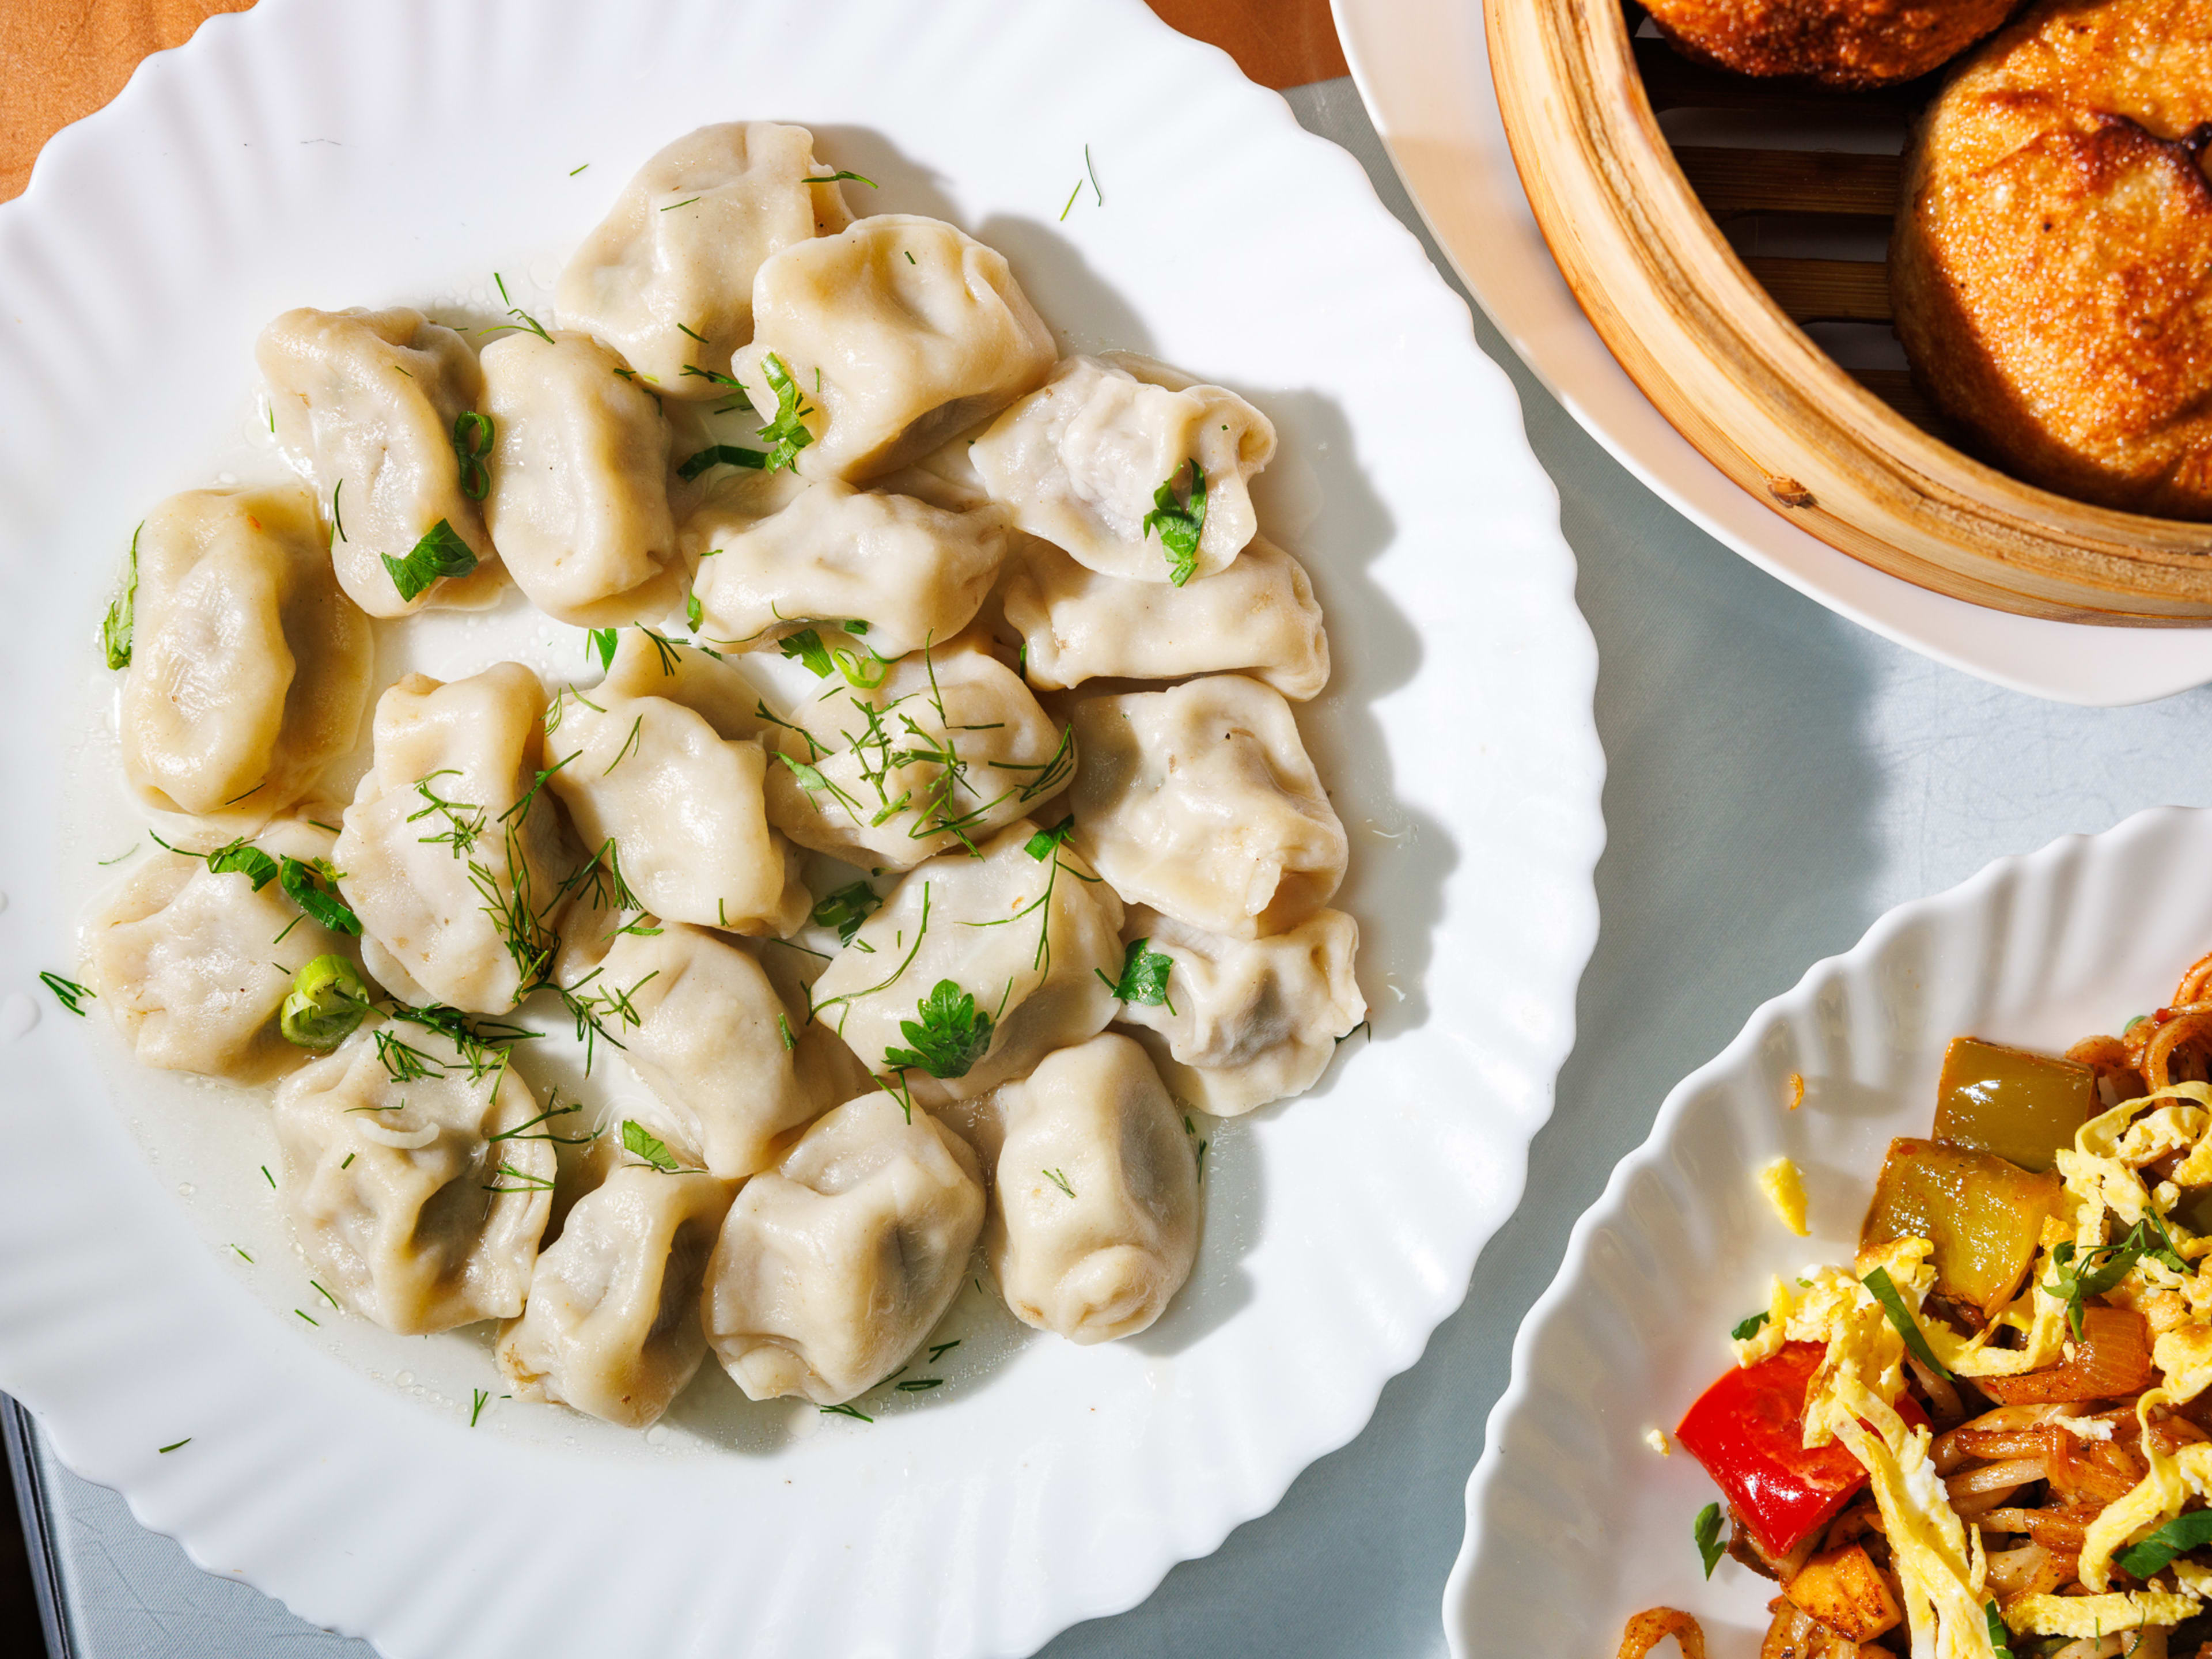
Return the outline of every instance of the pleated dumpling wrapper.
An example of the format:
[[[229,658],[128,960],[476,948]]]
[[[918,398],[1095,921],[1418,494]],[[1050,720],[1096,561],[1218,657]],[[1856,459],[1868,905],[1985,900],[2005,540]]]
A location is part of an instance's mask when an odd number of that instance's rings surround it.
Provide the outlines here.
[[[409,1004],[441,1003],[472,1013],[502,1014],[550,976],[556,940],[554,931],[568,898],[558,809],[543,792],[544,690],[533,671],[507,661],[463,680],[446,684],[420,673],[404,677],[381,696],[374,716],[374,757],[346,812],[335,852],[343,893],[363,924],[363,957],[374,978]]]
[[[272,1116],[281,1155],[280,1199],[295,1238],[322,1283],[342,1305],[399,1334],[426,1334],[483,1319],[520,1315],[550,1209],[556,1158],[550,1141],[526,1133],[542,1116],[532,1091],[499,1052],[422,1024],[371,1022],[328,1056],[293,1074],[278,1089]]]
[[[734,391],[728,379],[732,352],[753,337],[753,283],[761,264],[787,246],[843,230],[852,221],[837,179],[813,158],[811,134],[804,127],[767,122],[732,122],[704,125],[661,148],[628,182],[610,213],[578,248],[559,278],[555,298],[560,323],[604,341],[660,395],[687,399],[723,399]]]
[[[762,264],[753,287],[755,340],[735,355],[732,371],[782,442],[797,446],[794,459],[805,477],[858,483],[898,468],[990,416],[1043,381],[1057,355],[1050,333],[1023,292],[1003,255],[941,221],[902,214],[860,219],[839,234],[794,244]]]
[[[1341,882],[1348,863],[1348,840],[1304,746],[1291,708],[1279,692],[1243,675],[1218,675],[1195,679],[1166,691],[1089,696],[1076,703],[1071,718],[1081,763],[1069,793],[1074,817],[1073,842],[1120,894],[1207,932],[1249,939],[1294,927],[1327,902]]]
[[[963,850],[942,855],[908,872],[812,987],[814,1018],[836,1031],[863,1061],[922,1104],[934,1106],[983,1092],[1030,1071],[1050,1051],[1084,1041],[1103,1029],[1116,1008],[1113,976],[1121,968],[1121,901],[1072,846],[1024,818],[979,845],[976,857]]]
[[[586,629],[660,623],[682,605],[687,579],[669,500],[670,426],[656,398],[628,374],[619,356],[587,336],[563,330],[547,337],[525,330],[496,341],[483,352],[484,410],[491,420],[484,517],[509,574],[535,606],[556,620]]]
[[[483,490],[458,453],[483,393],[483,377],[476,358],[460,336],[405,307],[332,313],[302,307],[270,322],[255,345],[278,444],[313,483],[331,529],[331,555],[339,582],[356,605],[371,616],[391,618],[428,607],[479,608],[496,602],[505,578],[477,506]]]
[[[188,814],[240,833],[295,805],[311,791],[330,763],[353,747],[368,704],[374,650],[369,620],[338,588],[309,490],[292,484],[265,489],[193,490],[168,498],[151,513],[133,542],[134,636],[118,712],[125,772],[140,801],[159,811]]]
[[[329,829],[303,819],[286,819],[264,828],[250,843],[227,843],[200,854],[155,848],[92,912],[85,936],[86,980],[142,1064],[248,1084],[265,1081],[313,1057],[283,1036],[278,1018],[300,969],[326,954],[356,959],[356,945],[302,911],[279,880],[283,860],[304,868],[319,891],[335,839]]]
[[[750,1399],[796,1395],[825,1407],[843,1404],[884,1380],[911,1355],[957,1296],[984,1216],[985,1199],[974,1155],[957,1136],[918,1109],[909,1114],[889,1094],[874,1093],[839,1106],[813,1126],[774,1170],[747,1182],[730,1211],[708,1268],[702,1309],[708,1340],[730,1375]]]
[[[1063,360],[1043,386],[1007,410],[972,447],[969,456],[994,499],[1006,506],[1018,527],[1059,547],[1091,569],[1129,580],[1182,585],[1225,569],[1253,538],[1258,526],[1249,486],[1275,452],[1273,422],[1240,396],[1132,353]]]
[[[616,1168],[568,1212],[560,1237],[538,1256],[525,1313],[501,1330],[496,1352],[499,1364],[520,1399],[557,1402],[622,1426],[641,1429],[655,1422],[694,1376],[708,1349],[700,1320],[700,1291],[707,1262],[731,1200],[732,1186],[707,1174],[627,1164]]]
[[[1109,1033],[1049,1055],[1028,1079],[1003,1091],[1004,1139],[999,1153],[984,1244],[1008,1306],[1022,1322],[1086,1345],[1127,1336],[1151,1327],[1187,1280],[1195,1258],[1200,1223],[1195,1152],[1181,1117],[1143,1048],[1127,1037]]]

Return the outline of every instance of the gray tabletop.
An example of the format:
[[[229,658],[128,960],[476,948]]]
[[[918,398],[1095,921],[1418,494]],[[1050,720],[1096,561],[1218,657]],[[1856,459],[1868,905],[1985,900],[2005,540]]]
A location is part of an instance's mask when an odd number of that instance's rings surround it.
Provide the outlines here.
[[[1465,1307],[1437,1330],[1420,1363],[1387,1387],[1371,1424],[1350,1446],[1308,1469],[1273,1513],[1239,1528],[1214,1556],[1182,1566],[1138,1609],[1072,1629],[1044,1650],[1054,1659],[1136,1654],[1171,1657],[1441,1655],[1440,1595],[1462,1535],[1463,1488],[1510,1365],[1511,1333],[1557,1268],[1572,1220],[1597,1196],[1613,1163],[1642,1139],[1669,1085],[1727,1043],[1759,1002],[1792,984],[1811,961],[1849,947],[1883,909],[2066,832],[2100,830],[2145,805],[2212,799],[2197,766],[2212,757],[2212,693],[2119,712],[2066,709],[1982,684],[1869,635],[1761,574],[1674,514],[1607,457],[1534,381],[1478,313],[1481,344],[1513,374],[1533,447],[1561,490],[1563,529],[1581,565],[1577,594],[1602,653],[1596,712],[1611,772],[1604,799],[1611,845],[1597,872],[1602,933],[1578,999],[1579,1041],[1561,1076],[1556,1115],[1534,1144],[1527,1200],[1478,1261]],[[75,1659],[368,1658],[371,1649],[313,1630],[250,1589],[197,1573],[173,1543],[137,1528],[118,1497],[67,1474],[34,1434],[28,1437],[38,1530]],[[1290,94],[1301,120],[1360,157],[1391,210],[1419,229],[1348,80]]]

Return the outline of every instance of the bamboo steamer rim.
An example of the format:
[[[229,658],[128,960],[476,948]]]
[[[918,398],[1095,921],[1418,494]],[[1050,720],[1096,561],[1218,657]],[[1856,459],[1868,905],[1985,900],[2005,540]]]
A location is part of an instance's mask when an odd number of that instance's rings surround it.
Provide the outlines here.
[[[1490,60],[1509,145],[1539,226],[1583,311],[1633,380],[1692,445],[1741,486],[1819,539],[1895,577],[1988,608],[2051,619],[2150,626],[2212,624],[2212,526],[2129,514],[2075,501],[2008,477],[1916,427],[1851,378],[1790,319],[1740,259],[1696,196],[1659,126],[1635,59],[1630,25],[1616,0],[1484,0]]]

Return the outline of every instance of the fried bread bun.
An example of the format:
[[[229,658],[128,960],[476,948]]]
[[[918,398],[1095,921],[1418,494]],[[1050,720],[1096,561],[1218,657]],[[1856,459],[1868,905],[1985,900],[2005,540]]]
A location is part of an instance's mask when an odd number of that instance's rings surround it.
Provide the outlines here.
[[[2212,0],[2050,0],[1987,44],[1928,109],[1910,150],[1889,266],[1898,331],[1926,392],[1998,462],[2026,480],[2096,504],[2177,518],[2212,520],[2212,187],[2202,164],[2212,127]]]
[[[1998,27],[2019,0],[1646,0],[1648,11],[1663,32],[1689,55],[1747,76],[1807,77],[1839,88],[1864,88],[1910,80],[1931,71]]]

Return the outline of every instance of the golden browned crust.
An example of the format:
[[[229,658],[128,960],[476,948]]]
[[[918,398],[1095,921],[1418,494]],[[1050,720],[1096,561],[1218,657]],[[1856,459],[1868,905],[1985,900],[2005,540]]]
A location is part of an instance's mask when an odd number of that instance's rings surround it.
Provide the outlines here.
[[[1899,333],[1925,391],[2000,464],[2030,482],[2101,505],[2177,518],[2212,520],[2212,189],[2201,162],[2212,128],[2212,0],[2050,0],[1987,45],[1928,110],[1910,153],[1889,267]]]
[[[1806,77],[1843,88],[1864,88],[1912,79],[1938,67],[1998,27],[2019,0],[1647,0],[1648,11],[1664,33],[1690,55],[1750,76]]]

